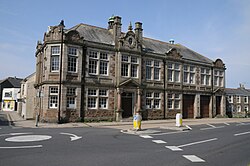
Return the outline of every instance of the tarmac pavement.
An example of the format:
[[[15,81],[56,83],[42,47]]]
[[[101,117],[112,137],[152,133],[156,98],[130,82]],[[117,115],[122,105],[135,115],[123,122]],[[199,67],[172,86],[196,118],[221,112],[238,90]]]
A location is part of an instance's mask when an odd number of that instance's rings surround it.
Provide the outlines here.
[[[176,123],[176,119],[152,120],[141,121],[141,126],[142,130],[133,130],[133,124],[132,120],[128,122],[97,122],[85,123],[81,122],[75,123],[66,123],[62,124],[52,123],[41,123],[39,122],[37,127],[35,120],[26,120],[21,117],[17,112],[13,112],[1,111],[0,112],[1,115],[5,115],[8,117],[9,125],[13,127],[34,128],[63,128],[82,127],[86,127],[107,128],[119,129],[123,132],[125,132],[129,134],[141,134],[150,132],[154,132],[154,129],[158,128],[174,130],[186,130],[191,129],[189,126],[205,124],[231,123],[237,123],[250,122],[250,118],[214,118],[192,119],[183,119],[183,124],[180,128],[175,125]]]

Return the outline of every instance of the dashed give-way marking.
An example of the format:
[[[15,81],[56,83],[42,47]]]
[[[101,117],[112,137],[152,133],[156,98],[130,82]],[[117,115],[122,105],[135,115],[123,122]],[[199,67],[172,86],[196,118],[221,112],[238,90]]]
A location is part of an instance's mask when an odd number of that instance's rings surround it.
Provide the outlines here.
[[[145,138],[154,138],[152,136],[146,135],[140,135],[140,137]]]
[[[173,151],[184,151],[182,149],[176,146],[164,146],[167,148]]]
[[[165,144],[168,143],[162,140],[152,140],[152,142],[159,144]]]
[[[192,162],[204,162],[206,161],[194,155],[183,155],[183,157],[184,157]]]

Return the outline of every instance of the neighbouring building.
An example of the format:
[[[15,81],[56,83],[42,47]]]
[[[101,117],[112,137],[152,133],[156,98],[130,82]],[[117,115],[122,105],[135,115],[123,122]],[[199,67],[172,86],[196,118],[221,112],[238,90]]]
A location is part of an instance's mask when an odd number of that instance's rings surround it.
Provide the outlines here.
[[[36,73],[33,73],[21,81],[21,88],[18,95],[18,110],[19,115],[25,119],[34,119],[35,117],[35,112],[34,112],[36,105],[35,101],[36,97],[36,91],[34,87],[36,77]]]
[[[8,77],[8,78],[1,80],[0,81],[0,110],[2,110],[3,102],[3,89],[6,88],[20,88],[21,83],[20,85],[20,83],[22,79],[20,78],[12,77]]]
[[[35,102],[37,106],[35,111],[40,114],[40,120],[49,122],[64,121],[101,120],[114,120],[119,121],[125,118],[131,117],[136,112],[141,113],[143,119],[153,119],[174,118],[177,113],[181,113],[184,118],[211,118],[219,115],[224,116],[226,103],[224,90],[225,88],[225,65],[221,59],[212,60],[180,44],[175,44],[173,40],[166,42],[144,37],[143,32],[142,23],[136,21],[134,31],[131,22],[126,32],[121,32],[122,26],[121,17],[117,16],[112,16],[108,22],[108,28],[104,28],[83,24],[79,24],[66,30],[63,21],[57,26],[50,26],[44,35],[43,42],[39,41],[36,48],[36,77],[35,86],[37,93],[43,95],[38,95]]]
[[[5,111],[17,111],[17,95],[20,90],[20,88],[4,88],[2,92],[2,110]]]
[[[225,91],[227,99],[226,106],[226,111],[229,117],[245,117],[249,116],[250,100],[250,89],[246,89],[243,84],[240,84],[240,87],[236,89],[234,88],[226,88]]]

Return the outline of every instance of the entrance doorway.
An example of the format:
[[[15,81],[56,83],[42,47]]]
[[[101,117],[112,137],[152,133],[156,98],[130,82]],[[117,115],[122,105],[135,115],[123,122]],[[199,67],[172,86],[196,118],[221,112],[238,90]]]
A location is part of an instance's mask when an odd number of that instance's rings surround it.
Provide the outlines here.
[[[221,96],[216,96],[216,115],[220,115],[221,113],[221,106],[220,108],[221,104]]]
[[[200,97],[200,114],[201,118],[209,118],[209,110],[210,96],[204,96],[206,95]]]
[[[194,102],[195,96],[193,95],[183,95],[183,118],[194,118]]]
[[[123,110],[122,114],[122,118],[128,118],[133,116],[133,93],[127,92],[123,92],[121,97],[123,98],[121,100],[122,104],[122,110]]]

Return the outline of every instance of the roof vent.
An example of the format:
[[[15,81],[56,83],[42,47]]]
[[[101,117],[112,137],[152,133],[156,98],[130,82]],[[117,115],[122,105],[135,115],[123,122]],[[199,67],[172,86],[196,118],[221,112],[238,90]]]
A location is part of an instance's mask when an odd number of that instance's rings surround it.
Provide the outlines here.
[[[169,42],[170,44],[174,44],[174,39],[170,39]]]

